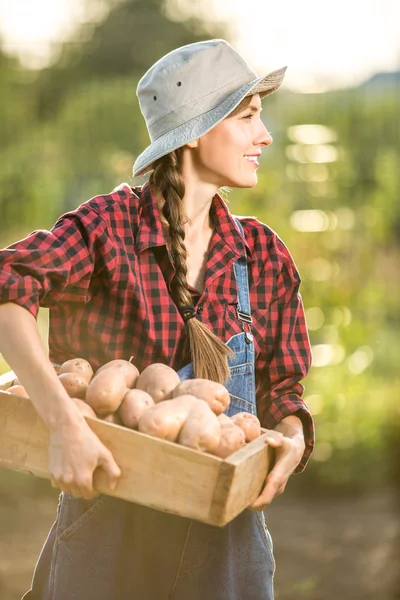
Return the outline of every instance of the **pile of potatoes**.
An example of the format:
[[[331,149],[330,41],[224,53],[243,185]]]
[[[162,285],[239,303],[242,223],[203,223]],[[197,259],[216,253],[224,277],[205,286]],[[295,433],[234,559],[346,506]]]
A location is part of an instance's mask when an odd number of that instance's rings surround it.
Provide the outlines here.
[[[221,384],[203,379],[192,379],[181,382],[177,373],[167,365],[156,363],[146,367],[141,374],[132,362],[121,359],[112,360],[99,368],[95,374],[89,362],[81,358],[67,360],[61,365],[58,376],[69,395],[85,416],[101,419],[133,429],[146,434],[181,444],[190,448],[225,458],[260,435],[261,431],[259,419],[250,413],[242,412],[230,417],[224,414],[230,403],[229,391]],[[22,395],[27,395],[21,385],[15,385],[7,391]]]

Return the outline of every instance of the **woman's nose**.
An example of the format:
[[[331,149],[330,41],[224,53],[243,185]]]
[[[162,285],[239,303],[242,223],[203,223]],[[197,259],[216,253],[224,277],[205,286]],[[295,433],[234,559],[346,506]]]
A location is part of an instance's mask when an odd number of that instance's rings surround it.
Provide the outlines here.
[[[262,126],[255,141],[254,140],[254,145],[263,146],[268,146],[273,143],[273,139],[271,135],[266,128],[264,124],[262,124]]]

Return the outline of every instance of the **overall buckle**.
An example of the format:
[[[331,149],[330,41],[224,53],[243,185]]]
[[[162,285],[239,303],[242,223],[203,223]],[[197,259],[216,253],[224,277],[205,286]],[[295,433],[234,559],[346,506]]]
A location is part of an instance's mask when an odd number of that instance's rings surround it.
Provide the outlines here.
[[[253,336],[251,332],[251,325],[253,322],[252,316],[239,310],[238,306],[237,305],[236,310],[238,319],[242,322],[242,328],[245,333],[245,339],[246,343],[251,344],[253,340]],[[247,330],[245,325],[245,324],[247,324]]]
[[[254,323],[253,322],[252,316],[249,314],[239,311],[238,307],[236,310],[237,312],[238,319],[243,322],[250,324]]]

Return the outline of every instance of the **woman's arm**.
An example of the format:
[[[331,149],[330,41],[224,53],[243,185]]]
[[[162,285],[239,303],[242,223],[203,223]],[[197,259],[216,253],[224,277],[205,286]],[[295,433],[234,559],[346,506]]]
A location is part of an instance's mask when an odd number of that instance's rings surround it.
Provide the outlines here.
[[[289,428],[288,423],[300,431],[305,441],[304,451],[295,469],[296,474],[304,469],[313,449],[314,443],[314,426],[312,416],[302,397],[304,387],[300,382],[307,376],[311,363],[311,351],[302,301],[299,291],[300,277],[289,253],[285,246],[280,241],[277,245],[281,264],[275,280],[275,294],[267,303],[268,307],[267,332],[265,343],[256,361],[257,404],[258,414],[263,427],[267,429],[279,431],[285,435]]]
[[[302,397],[304,389],[300,382],[308,373],[311,363],[311,351],[302,301],[299,291],[300,277],[289,251],[280,240],[276,240],[275,253],[279,266],[275,277],[274,294],[268,303],[268,326],[265,344],[256,361],[257,403],[258,413],[263,426],[270,431],[270,437],[265,441],[275,449],[275,463],[267,477],[263,491],[250,508],[261,510],[272,501],[275,496],[283,492],[290,476],[303,470],[312,452],[314,444],[314,426],[312,416]]]
[[[115,484],[120,472],[110,453],[92,431],[61,385],[50,362],[38,331],[36,317],[40,305],[50,307],[62,302],[89,302],[91,297],[91,281],[112,259],[105,223],[94,209],[85,203],[79,209],[60,218],[51,231],[40,230],[0,251],[0,351],[26,388],[36,410],[50,431],[49,460],[49,469],[53,485],[77,496],[90,497],[96,494],[93,485],[93,472],[101,465],[108,473],[111,488]]]
[[[93,473],[97,467],[102,467],[107,472],[111,489],[115,488],[120,471],[111,454],[91,430],[79,410],[71,400],[58,378],[50,362],[44,345],[41,339],[35,319],[31,313],[15,303],[2,303],[0,307],[0,351],[25,388],[36,410],[49,429],[50,436],[49,447],[49,469],[53,486],[61,488],[64,492],[88,499],[97,495],[93,485]]]

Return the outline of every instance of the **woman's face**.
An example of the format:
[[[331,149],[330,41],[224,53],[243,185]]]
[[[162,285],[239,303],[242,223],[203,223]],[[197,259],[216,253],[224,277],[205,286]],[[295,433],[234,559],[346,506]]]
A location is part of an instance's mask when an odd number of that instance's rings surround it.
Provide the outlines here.
[[[188,145],[192,150],[192,167],[200,181],[212,184],[219,188],[224,186],[246,188],[256,186],[257,179],[258,158],[263,147],[272,144],[272,138],[261,120],[261,100],[259,94],[255,94],[248,106],[233,116],[226,118],[207,133]]]

